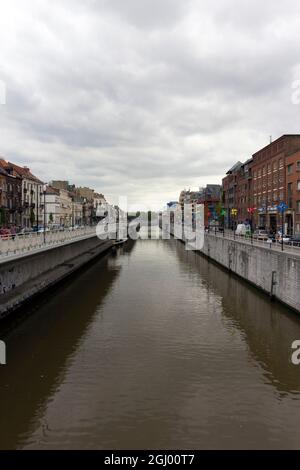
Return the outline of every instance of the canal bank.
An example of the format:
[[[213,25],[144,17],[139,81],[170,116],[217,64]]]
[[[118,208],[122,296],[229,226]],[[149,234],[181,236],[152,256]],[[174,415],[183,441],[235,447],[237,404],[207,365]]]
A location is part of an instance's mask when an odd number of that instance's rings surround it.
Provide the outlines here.
[[[240,240],[235,240],[219,235],[206,233],[204,239],[204,246],[199,252],[208,258],[261,290],[271,298],[276,300],[284,304],[298,313],[300,313],[300,296],[299,292],[300,282],[300,255],[292,253],[272,249],[272,247],[261,246]]]
[[[97,257],[103,254],[113,246],[113,241],[109,240],[99,240],[94,232],[94,235],[80,238],[79,240],[70,240],[63,243],[50,246],[41,247],[33,252],[29,251],[7,259],[1,260],[0,267],[0,319],[3,319],[28,302],[32,300],[38,295],[43,294],[47,289],[51,288],[72,274]]]

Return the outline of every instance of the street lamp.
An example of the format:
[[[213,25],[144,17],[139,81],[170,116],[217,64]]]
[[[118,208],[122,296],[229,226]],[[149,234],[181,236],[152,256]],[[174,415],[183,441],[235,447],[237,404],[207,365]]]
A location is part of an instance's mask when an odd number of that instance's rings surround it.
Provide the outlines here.
[[[39,186],[37,186],[36,191],[36,205],[37,221],[37,232],[39,229]]]
[[[238,214],[238,210],[236,208],[232,208],[231,211],[231,216],[234,217],[234,221],[235,219],[235,218]],[[235,238],[235,227],[234,229],[234,240]],[[236,221],[235,222],[236,224]]]
[[[222,208],[221,213],[222,218],[223,216],[223,238],[225,235],[225,218],[227,214],[227,212],[225,208]]]
[[[284,202],[282,201],[277,207],[278,210],[281,214],[282,229],[281,234],[281,248],[283,252],[284,250],[284,240],[283,242],[284,234],[284,212],[288,209],[288,205]]]
[[[253,243],[253,234],[252,230],[253,222],[253,215],[257,209],[256,207],[249,207],[247,210],[248,214],[249,212],[250,218],[250,223],[251,239],[251,243]]]
[[[47,186],[45,183],[43,186],[44,203],[44,245],[46,242],[46,196]]]

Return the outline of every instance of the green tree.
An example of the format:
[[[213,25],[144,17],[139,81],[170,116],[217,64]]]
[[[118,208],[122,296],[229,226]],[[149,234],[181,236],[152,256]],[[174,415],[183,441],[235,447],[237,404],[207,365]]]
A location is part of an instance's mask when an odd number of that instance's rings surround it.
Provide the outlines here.
[[[6,212],[4,208],[0,208],[0,226],[2,226],[2,227],[6,225]]]
[[[30,213],[30,220],[31,226],[33,226],[35,222],[35,214],[33,208],[31,208]]]

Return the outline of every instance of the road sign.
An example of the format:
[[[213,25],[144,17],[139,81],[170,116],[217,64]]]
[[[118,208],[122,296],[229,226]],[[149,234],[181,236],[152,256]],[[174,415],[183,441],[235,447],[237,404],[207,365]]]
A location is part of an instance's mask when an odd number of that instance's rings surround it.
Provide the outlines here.
[[[288,205],[284,202],[280,202],[280,203],[277,207],[277,208],[280,213],[283,213],[288,209]]]

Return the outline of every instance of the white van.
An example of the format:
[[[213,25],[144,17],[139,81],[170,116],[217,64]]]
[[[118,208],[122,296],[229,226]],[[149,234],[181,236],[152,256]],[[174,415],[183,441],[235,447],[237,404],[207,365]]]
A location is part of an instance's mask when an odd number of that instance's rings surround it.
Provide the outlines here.
[[[250,236],[251,232],[251,228],[250,225],[246,224],[238,224],[236,229],[235,234],[241,236]]]

